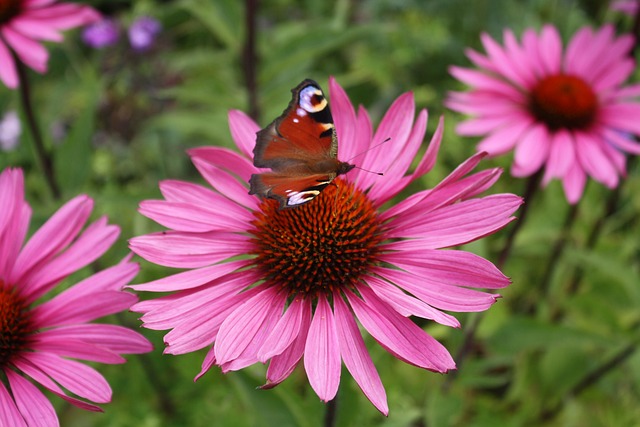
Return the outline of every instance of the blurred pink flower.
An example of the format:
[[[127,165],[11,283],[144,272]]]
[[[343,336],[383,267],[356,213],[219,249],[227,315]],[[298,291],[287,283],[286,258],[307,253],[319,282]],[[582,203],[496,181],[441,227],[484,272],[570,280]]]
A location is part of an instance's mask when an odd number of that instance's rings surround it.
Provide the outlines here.
[[[56,0],[3,0],[0,5],[0,79],[9,88],[16,88],[19,84],[16,66],[12,51],[17,55],[18,59],[31,68],[40,73],[44,73],[47,67],[48,53],[41,41],[61,42],[63,38],[59,31],[76,27],[99,20],[100,14],[90,7],[74,3],[56,3]]]
[[[503,288],[511,281],[487,260],[466,251],[439,249],[468,243],[498,230],[513,220],[522,199],[507,193],[476,198],[499,178],[499,168],[468,175],[484,155],[480,153],[465,162],[433,189],[421,191],[387,207],[386,203],[433,168],[444,128],[441,120],[428,148],[412,174],[408,172],[423,142],[427,121],[427,110],[421,110],[416,119],[412,93],[401,95],[392,105],[374,134],[367,111],[362,107],[356,112],[342,88],[331,78],[330,89],[333,114],[340,144],[338,158],[349,159],[362,152],[361,168],[385,173],[384,177],[356,169],[323,190],[313,201],[295,208],[279,210],[277,200],[261,200],[248,194],[247,180],[257,171],[251,160],[258,125],[240,111],[229,112],[230,130],[241,154],[217,146],[189,150],[196,167],[213,189],[181,181],[161,181],[160,188],[165,199],[144,201],[139,212],[171,230],[137,237],[129,241],[132,250],[147,260],[165,266],[189,270],[148,283],[130,286],[139,291],[169,292],[173,294],[137,303],[132,310],[144,313],[142,320],[148,329],[173,329],[165,336],[166,354],[184,354],[210,346],[197,379],[216,364],[225,372],[237,370],[258,362],[269,363],[264,388],[272,388],[289,376],[302,357],[309,382],[322,401],[333,400],[339,386],[342,361],[369,400],[386,416],[388,409],[385,390],[367,350],[356,320],[389,352],[402,361],[435,372],[446,372],[456,367],[446,348],[408,318],[413,315],[453,327],[460,327],[455,317],[440,310],[468,312],[487,310],[499,295],[469,288]],[[390,137],[384,148],[371,148]]]
[[[631,16],[635,17],[640,9],[640,1],[636,0],[617,0],[611,3],[610,8],[613,10],[619,11]]]
[[[0,426],[54,426],[59,424],[54,408],[46,397],[27,377],[54,394],[83,409],[101,411],[99,407],[90,402],[105,403],[111,400],[111,390],[105,379],[94,368],[69,358],[110,364],[125,363],[121,354],[144,353],[151,350],[151,344],[138,333],[117,325],[89,323],[95,319],[127,309],[137,300],[136,296],[121,290],[136,274],[139,267],[127,258],[117,265],[94,274],[72,286],[58,290],[47,302],[41,299],[71,274],[95,261],[108,249],[118,237],[119,229],[101,218],[80,233],[92,210],[93,202],[88,196],[78,196],[63,206],[23,245],[31,217],[31,209],[24,198],[23,175],[20,169],[7,169],[0,174],[0,290],[0,369],[5,373],[0,379]],[[60,386],[77,395],[80,399],[68,396]]]
[[[582,197],[587,175],[610,188],[618,186],[619,175],[625,175],[626,153],[640,154],[640,144],[634,141],[634,136],[640,136],[640,103],[635,100],[640,94],[640,84],[622,86],[636,67],[630,55],[634,37],[627,35],[616,37],[612,26],[606,26],[595,32],[586,26],[575,34],[564,52],[556,27],[546,25],[538,36],[532,29],[525,31],[520,45],[510,30],[504,31],[504,48],[485,33],[481,37],[487,56],[468,49],[467,55],[479,70],[451,67],[451,74],[472,88],[467,92],[452,92],[446,103],[452,110],[476,116],[457,125],[457,133],[467,136],[483,136],[477,147],[478,151],[486,151],[495,157],[514,149],[514,159],[511,172],[516,177],[530,176],[544,167],[543,186],[555,177],[561,179],[567,199],[572,205]]]

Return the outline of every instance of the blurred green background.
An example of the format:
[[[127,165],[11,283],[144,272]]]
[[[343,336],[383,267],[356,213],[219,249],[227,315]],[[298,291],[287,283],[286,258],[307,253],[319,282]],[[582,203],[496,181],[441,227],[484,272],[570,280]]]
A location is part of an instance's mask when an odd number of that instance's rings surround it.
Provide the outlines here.
[[[85,192],[96,200],[95,217],[105,214],[123,229],[120,240],[99,262],[101,266],[112,265],[128,253],[126,239],[160,229],[137,213],[138,202],[159,197],[158,180],[173,179],[202,182],[184,150],[201,145],[234,146],[226,121],[230,108],[252,113],[262,127],[279,115],[290,100],[290,89],[309,76],[328,89],[328,76],[335,76],[355,104],[365,105],[376,123],[397,95],[412,90],[418,107],[430,110],[427,142],[442,114],[447,126],[436,168],[419,184],[430,188],[475,151],[475,140],[456,136],[453,126],[463,118],[443,108],[446,91],[463,89],[446,71],[450,65],[470,66],[463,53],[466,46],[481,50],[479,35],[484,31],[501,41],[503,28],[511,28],[518,36],[526,27],[540,28],[545,22],[557,25],[565,41],[581,26],[613,22],[621,32],[631,30],[632,18],[609,10],[606,0],[443,0],[303,1],[281,0],[258,2],[251,14],[247,3],[235,0],[127,1],[105,0],[86,2],[119,21],[124,28],[136,18],[147,14],[161,21],[163,29],[154,47],[143,54],[132,51],[123,32],[117,45],[95,50],[82,44],[79,31],[68,32],[63,44],[48,45],[51,56],[46,76],[29,71],[38,120],[53,157],[64,200]],[[367,400],[344,369],[337,404],[337,426],[640,426],[640,355],[635,351],[640,337],[640,196],[640,173],[635,162],[617,195],[614,214],[605,215],[611,191],[590,181],[571,230],[562,230],[568,208],[559,182],[554,182],[531,202],[529,217],[517,237],[512,255],[503,270],[514,281],[495,306],[482,315],[472,350],[454,378],[423,371],[398,361],[367,337],[368,346],[388,392],[390,415],[385,419]],[[264,381],[265,368],[259,365],[223,376],[216,367],[194,384],[205,351],[176,357],[162,354],[162,332],[141,330],[156,345],[153,354],[129,357],[127,365],[98,367],[114,389],[113,401],[102,414],[87,413],[52,397],[64,426],[322,426],[325,409],[300,370],[272,391],[256,390]],[[32,153],[29,132],[24,129],[19,147],[0,153],[0,167],[19,166],[25,169],[28,199],[34,210],[33,230],[63,203],[52,198]],[[459,314],[462,331],[425,323],[425,328],[456,355],[474,315]],[[508,229],[465,248],[494,261],[504,242]],[[568,241],[547,290],[539,286],[553,246],[561,235]],[[526,182],[505,174],[491,191],[523,194]],[[0,86],[0,113],[19,109],[18,92]],[[135,284],[175,272],[144,262]],[[247,14],[255,19],[255,61],[246,61]],[[109,319],[138,328],[137,315],[128,313]],[[509,166],[510,156],[484,161],[482,167]],[[576,292],[566,290],[578,267],[584,272]],[[590,232],[601,221],[601,233],[592,248],[587,242]]]

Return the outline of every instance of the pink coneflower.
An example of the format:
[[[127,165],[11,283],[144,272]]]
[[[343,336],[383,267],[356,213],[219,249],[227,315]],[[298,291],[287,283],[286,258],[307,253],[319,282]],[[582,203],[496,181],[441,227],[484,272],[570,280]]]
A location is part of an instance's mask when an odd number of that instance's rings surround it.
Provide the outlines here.
[[[166,181],[159,184],[165,200],[142,202],[140,212],[171,230],[133,238],[130,247],[144,258],[157,264],[189,270],[159,280],[132,286],[135,290],[174,293],[136,304],[132,310],[141,312],[145,328],[173,330],[165,336],[166,354],[180,354],[210,347],[198,378],[216,364],[225,372],[237,370],[258,362],[269,363],[264,388],[272,388],[287,378],[302,358],[310,384],[322,401],[333,400],[338,388],[342,361],[376,409],[388,414],[385,390],[366,348],[356,320],[385,348],[400,360],[438,373],[456,368],[447,349],[408,318],[412,315],[450,326],[459,327],[457,319],[441,310],[466,312],[487,310],[499,296],[470,288],[503,288],[511,282],[491,262],[462,250],[439,250],[469,242],[499,230],[510,222],[522,199],[509,193],[475,198],[498,179],[499,168],[468,175],[484,155],[471,157],[433,189],[420,191],[389,207],[385,204],[434,166],[443,130],[442,120],[414,173],[407,173],[426,135],[427,111],[422,109],[414,123],[415,106],[412,94],[404,94],[394,102],[374,134],[366,109],[356,112],[342,88],[332,78],[330,92],[341,160],[363,152],[361,167],[386,173],[383,177],[356,169],[334,181],[309,203],[280,211],[277,200],[261,200],[248,194],[247,180],[258,171],[252,164],[251,154],[259,127],[241,112],[233,111],[229,114],[230,130],[241,154],[222,148],[211,147],[189,150],[194,164],[213,189],[180,181]],[[382,155],[380,148],[366,151],[389,137]]]
[[[77,27],[100,19],[99,13],[90,7],[73,3],[58,3],[54,0],[1,0],[0,9],[0,79],[8,88],[15,88],[19,85],[17,70],[12,51],[17,55],[18,59],[29,67],[40,73],[45,73],[48,59],[48,52],[39,41],[46,41],[61,42],[63,38],[60,31]]]
[[[610,9],[622,12],[628,15],[636,16],[640,7],[640,1],[636,0],[616,0],[610,5]]]
[[[71,359],[112,364],[125,362],[121,354],[143,353],[151,350],[151,344],[138,333],[117,325],[89,323],[95,319],[127,309],[137,300],[136,296],[121,290],[137,273],[139,266],[126,259],[117,265],[94,274],[74,285],[60,291],[46,301],[41,300],[71,274],[95,261],[114,243],[119,233],[118,227],[107,224],[106,218],[101,218],[80,232],[92,211],[93,201],[86,196],[78,196],[67,203],[57,212],[23,245],[31,217],[31,209],[24,199],[23,174],[19,169],[7,169],[0,174],[0,291],[0,373],[0,404],[0,426],[58,426],[58,418],[49,400],[27,377],[54,394],[81,408],[94,411],[102,410],[95,403],[105,403],[111,400],[111,390],[105,379],[92,367]],[[67,396],[63,387],[78,397]]]
[[[544,167],[543,185],[554,178],[561,178],[567,199],[574,204],[582,197],[587,175],[610,188],[617,187],[620,175],[625,175],[625,153],[640,154],[640,145],[632,139],[640,134],[640,103],[634,100],[640,93],[640,85],[621,86],[636,67],[629,53],[634,41],[631,35],[616,37],[612,26],[606,26],[595,32],[589,28],[583,28],[575,34],[564,52],[557,29],[547,24],[538,36],[532,29],[525,31],[520,45],[510,30],[505,31],[503,48],[487,34],[481,35],[487,56],[469,49],[466,54],[480,70],[451,67],[451,74],[471,87],[470,92],[451,92],[447,105],[454,110],[475,116],[456,127],[459,134],[469,136],[484,136],[477,149],[497,156],[514,149],[514,160],[511,172],[516,178],[532,175]]]

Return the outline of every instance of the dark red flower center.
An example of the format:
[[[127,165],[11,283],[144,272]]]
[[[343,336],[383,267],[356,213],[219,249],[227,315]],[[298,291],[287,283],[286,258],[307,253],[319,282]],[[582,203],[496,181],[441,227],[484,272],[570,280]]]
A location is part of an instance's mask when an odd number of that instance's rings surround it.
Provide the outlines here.
[[[0,368],[6,366],[13,356],[23,350],[28,343],[29,337],[33,331],[31,319],[27,304],[10,288],[6,288],[2,280],[0,280]]]
[[[381,223],[371,202],[363,192],[341,179],[337,179],[310,202],[297,207],[279,210],[277,201],[268,199],[263,201],[260,207],[255,213],[254,228],[251,232],[255,237],[255,265],[264,273],[266,280],[277,286],[287,288],[292,295],[308,295],[329,294],[336,289],[353,286],[370,266],[377,263],[378,246],[381,241]]]
[[[10,20],[21,13],[22,0],[0,0],[0,25],[10,21]]]
[[[598,105],[598,99],[590,86],[579,77],[561,74],[547,77],[541,80],[532,90],[530,98],[530,108],[537,119],[545,123],[552,130],[563,129],[583,129],[588,127],[595,121]]]

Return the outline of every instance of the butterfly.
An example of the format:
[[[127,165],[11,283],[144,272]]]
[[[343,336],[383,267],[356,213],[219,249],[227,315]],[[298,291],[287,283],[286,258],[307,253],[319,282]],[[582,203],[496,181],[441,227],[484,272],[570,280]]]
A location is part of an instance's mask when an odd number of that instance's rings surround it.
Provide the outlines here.
[[[292,90],[292,100],[282,114],[266,127],[258,132],[254,151],[254,166],[261,168],[269,168],[273,171],[251,175],[249,194],[277,200],[281,209],[295,207],[311,201],[338,176],[347,173],[356,166],[337,160],[338,141],[329,104],[318,84],[314,80],[306,79]]]

